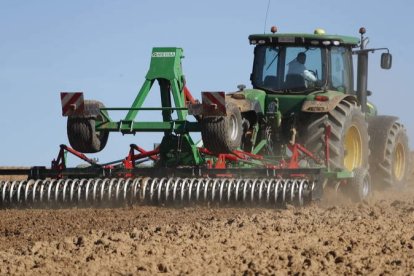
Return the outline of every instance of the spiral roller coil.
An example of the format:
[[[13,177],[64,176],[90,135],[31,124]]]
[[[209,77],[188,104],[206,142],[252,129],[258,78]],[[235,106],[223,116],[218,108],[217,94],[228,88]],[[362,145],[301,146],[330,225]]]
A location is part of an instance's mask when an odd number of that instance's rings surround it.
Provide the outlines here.
[[[230,178],[157,178],[142,177],[140,178],[86,179],[33,180],[23,181],[0,181],[0,204],[1,208],[39,207],[102,206],[133,204],[164,205],[175,204],[206,203],[215,203],[224,205],[235,204],[250,204],[256,206],[282,206],[286,204],[303,205],[310,201],[312,191],[315,185],[312,181],[305,179],[258,178],[254,179]]]

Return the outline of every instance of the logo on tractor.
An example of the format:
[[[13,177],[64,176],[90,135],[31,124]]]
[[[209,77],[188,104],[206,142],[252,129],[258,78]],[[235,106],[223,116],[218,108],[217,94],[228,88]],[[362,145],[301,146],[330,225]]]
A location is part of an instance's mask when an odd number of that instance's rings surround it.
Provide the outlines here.
[[[175,52],[153,52],[152,55],[152,57],[159,58],[166,58],[175,57]]]

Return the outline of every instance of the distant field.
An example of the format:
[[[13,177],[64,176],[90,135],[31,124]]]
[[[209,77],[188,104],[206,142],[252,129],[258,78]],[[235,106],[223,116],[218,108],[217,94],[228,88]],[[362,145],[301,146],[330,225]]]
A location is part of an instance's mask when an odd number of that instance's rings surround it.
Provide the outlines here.
[[[28,178],[26,176],[14,175],[0,175],[0,181],[7,181],[24,180]],[[9,166],[0,166],[0,170],[3,169],[27,169],[28,167]]]

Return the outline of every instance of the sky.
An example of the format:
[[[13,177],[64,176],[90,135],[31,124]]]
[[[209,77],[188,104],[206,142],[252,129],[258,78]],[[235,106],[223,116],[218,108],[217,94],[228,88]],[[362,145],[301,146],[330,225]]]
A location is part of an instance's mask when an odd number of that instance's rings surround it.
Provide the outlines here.
[[[238,83],[251,87],[249,78],[252,66],[253,50],[247,39],[248,34],[268,32],[272,25],[277,25],[279,32],[312,32],[317,28],[324,28],[327,33],[358,36],[358,28],[364,26],[370,39],[369,47],[388,47],[393,55],[393,67],[390,71],[380,69],[380,54],[370,55],[368,88],[374,94],[368,99],[377,105],[380,114],[397,115],[405,125],[411,138],[410,145],[414,149],[414,118],[413,113],[414,93],[412,89],[414,54],[412,48],[414,41],[413,29],[409,27],[414,9],[414,0],[372,1],[349,0],[345,1],[306,0],[284,1],[271,0],[265,27],[268,0],[241,1],[233,0],[186,1],[114,0],[39,0],[35,1],[11,0],[0,0],[0,166],[19,166],[48,165],[57,154],[60,144],[68,144],[66,133],[66,118],[61,116],[60,91],[83,91],[87,99],[101,100],[108,107],[130,107],[148,71],[152,47],[163,46],[183,47],[184,51],[183,69],[189,90],[199,99],[201,91],[235,91]],[[149,149],[162,138],[159,134],[139,133],[134,136],[111,133],[107,147],[101,152],[91,156],[103,162],[125,157],[132,142]],[[153,89],[146,106],[159,106],[158,91]],[[143,114],[138,120],[157,116]],[[113,114],[112,118],[121,118],[123,114]]]

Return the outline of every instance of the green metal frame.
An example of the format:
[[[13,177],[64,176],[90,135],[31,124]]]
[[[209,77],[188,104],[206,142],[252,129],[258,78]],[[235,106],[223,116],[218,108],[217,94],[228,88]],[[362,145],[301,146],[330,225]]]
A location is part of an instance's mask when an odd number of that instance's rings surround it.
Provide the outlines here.
[[[184,90],[185,80],[180,60],[184,57],[182,48],[166,47],[164,48],[153,48],[151,58],[150,67],[143,84],[130,108],[101,108],[101,114],[104,121],[97,121],[96,126],[96,131],[120,132],[124,134],[133,134],[137,132],[164,132],[164,137],[160,146],[160,152],[161,156],[159,165],[166,166],[189,165],[199,165],[205,163],[191,137],[189,136],[189,132],[197,132],[201,131],[200,126],[197,122],[191,122],[187,120],[188,110],[186,106]],[[149,107],[142,107],[142,106],[156,80],[159,84],[160,88],[161,108]],[[143,122],[134,121],[140,111],[152,111],[157,110],[161,111],[163,120],[161,122],[147,121]],[[125,118],[119,121],[112,121],[108,114],[108,111],[127,111]],[[172,118],[172,112],[176,112],[177,120]]]
[[[118,107],[112,108],[102,108],[101,113],[104,119],[103,121],[97,123],[97,130],[120,132],[127,134],[138,132],[146,132],[150,131],[157,132],[173,132],[181,134],[192,131],[201,131],[198,122],[191,122],[187,121],[188,109],[185,104],[185,96],[183,91],[185,80],[181,66],[181,60],[183,57],[183,49],[179,48],[153,48],[150,67],[143,84],[131,107],[129,108],[122,108]],[[160,87],[161,108],[149,107],[146,108],[142,106],[153,85],[157,79]],[[163,118],[163,122],[140,122],[134,121],[139,111],[147,111],[150,110],[162,110]],[[112,121],[110,117],[102,111],[129,111],[124,119],[119,121]],[[171,114],[174,110],[177,114],[178,120],[173,120]],[[172,104],[173,99],[174,107]]]

